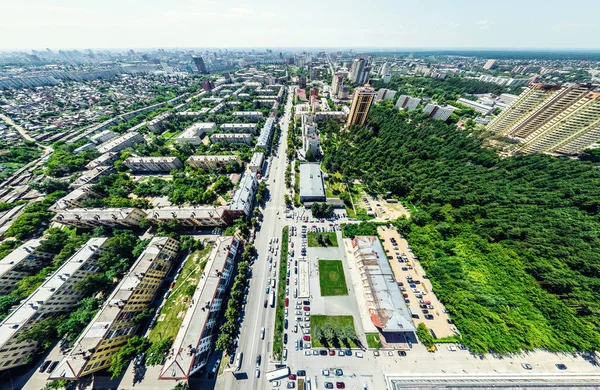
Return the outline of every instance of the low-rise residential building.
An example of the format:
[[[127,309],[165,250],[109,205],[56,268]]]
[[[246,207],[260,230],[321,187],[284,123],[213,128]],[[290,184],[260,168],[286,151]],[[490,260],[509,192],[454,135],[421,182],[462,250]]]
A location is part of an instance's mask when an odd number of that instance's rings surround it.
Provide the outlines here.
[[[30,339],[23,339],[19,336],[37,324],[50,317],[69,312],[80,300],[84,293],[72,286],[89,274],[97,272],[99,268],[95,263],[102,252],[102,247],[108,238],[92,238],[47,279],[25,300],[0,323],[0,370],[8,369],[27,364],[30,356],[35,353],[38,347],[38,342]]]
[[[190,156],[186,162],[189,165],[195,168],[209,170],[224,170],[228,164],[234,163],[241,164],[241,161],[238,155],[198,155],[194,156]]]
[[[54,205],[49,208],[55,211],[61,210],[65,210],[71,208],[77,208],[81,207],[81,202],[87,199],[101,196],[93,190],[93,186],[91,184],[87,184],[79,187],[58,200]]]
[[[112,152],[119,152],[127,148],[143,142],[145,142],[144,138],[140,133],[134,132],[130,132],[118,137],[110,140],[104,143],[97,147],[97,150],[102,154]]]
[[[353,260],[359,272],[364,292],[364,298],[373,325],[383,333],[414,333],[416,329],[413,323],[412,318],[388,261],[384,250],[377,236],[356,236],[351,242],[351,249],[353,256]]]
[[[129,157],[124,161],[124,165],[135,172],[168,172],[175,169],[179,169],[183,167],[183,163],[176,157]]]
[[[457,102],[472,108],[476,111],[484,115],[489,115],[493,112],[494,108],[494,107],[486,105],[470,100],[462,98],[458,98]]]
[[[267,118],[259,136],[257,142],[257,147],[266,150],[270,148],[275,126],[275,120],[272,118]]]
[[[17,283],[22,279],[39,271],[44,265],[48,264],[54,255],[49,253],[43,252],[40,248],[43,239],[32,239],[24,243],[0,260],[0,296],[7,294],[15,288]]]
[[[440,106],[435,104],[429,103],[423,108],[423,113],[429,114],[429,118],[445,121],[447,120],[456,108],[452,106],[446,105],[448,106]]]
[[[90,137],[90,141],[97,145],[107,142],[114,138],[115,138],[119,135],[118,134],[112,131],[108,130],[104,130],[104,131]]]
[[[257,122],[263,119],[264,117],[265,116],[261,113],[263,112],[255,111],[239,111],[231,113],[234,118],[242,119],[245,120],[249,122]]]
[[[300,174],[300,202],[326,202],[326,194],[323,179],[323,174],[320,168],[320,163],[304,163],[299,166]]]
[[[168,120],[173,116],[171,112],[164,112],[147,122],[146,125],[150,131],[157,132],[162,131],[164,128],[164,123]]]
[[[210,137],[211,143],[220,143],[218,142],[227,143],[244,143],[248,145],[252,145],[252,134],[246,133],[213,133]]]
[[[255,123],[226,123],[219,126],[221,130],[225,132],[240,133],[247,133],[256,134],[257,130],[257,127]]]
[[[109,152],[111,153],[106,153],[91,161],[84,167],[89,170],[102,166],[112,166],[115,161],[119,158],[119,154],[115,152]]]
[[[71,350],[56,367],[50,375],[50,379],[69,379],[74,380],[109,367],[112,355],[120,349],[137,330],[138,324],[135,320],[136,315],[142,313],[154,299],[156,294],[178,253],[179,247],[179,242],[171,238],[165,237],[154,237],[125,276],[110,295],[105,304],[96,315],[77,340]]]
[[[179,112],[175,115],[185,118],[196,118],[200,119],[207,115],[211,108],[207,107],[203,107],[198,111],[189,111]]]
[[[100,166],[83,172],[81,176],[80,176],[72,183],[69,186],[70,189],[76,189],[88,184],[92,184],[98,182],[101,176],[108,175],[113,172],[113,168],[109,166]]]
[[[212,122],[199,122],[192,125],[184,130],[180,135],[176,137],[175,142],[181,144],[186,142],[190,144],[195,146],[200,145],[205,134],[212,132],[216,130],[216,123]]]
[[[218,237],[195,290],[176,337],[159,375],[160,380],[186,380],[205,366],[212,351],[213,345],[218,335],[219,325],[218,318],[227,301],[227,289],[232,277],[237,255],[241,249],[241,245],[238,239],[234,237]]]
[[[264,162],[264,153],[262,152],[255,152],[252,157],[247,167],[250,172],[255,173],[262,173],[262,169]]]
[[[242,214],[251,215],[257,188],[258,188],[258,182],[255,174],[247,171],[243,176],[239,183],[239,185],[232,198],[229,208],[230,212],[235,216],[238,216]]]
[[[226,103],[222,102],[224,103],[220,103],[213,108],[209,111],[209,114],[214,114],[222,112],[226,107]]]
[[[421,101],[421,99],[405,95],[400,95],[395,105],[398,109],[403,110],[411,111],[417,108]]]
[[[231,221],[226,207],[214,206],[182,206],[178,207],[170,207],[156,208],[147,210],[147,218],[148,222],[155,224],[172,220],[178,221],[181,226],[192,227],[221,227],[229,225]]]
[[[52,221],[60,224],[81,228],[93,228],[98,226],[121,227],[138,227],[141,221],[146,217],[146,213],[139,209],[135,208],[76,208],[62,211],[53,217]]]

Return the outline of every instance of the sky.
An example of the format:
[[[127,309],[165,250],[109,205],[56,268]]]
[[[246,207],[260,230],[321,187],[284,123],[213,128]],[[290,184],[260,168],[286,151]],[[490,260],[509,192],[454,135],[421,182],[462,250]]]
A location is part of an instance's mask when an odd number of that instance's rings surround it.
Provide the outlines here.
[[[597,31],[600,0],[574,0],[567,2],[555,0],[359,0],[330,0],[308,1],[268,0],[0,0],[3,19],[0,25],[0,50],[14,49],[125,48],[229,48],[253,47],[342,48],[476,48],[599,49]]]

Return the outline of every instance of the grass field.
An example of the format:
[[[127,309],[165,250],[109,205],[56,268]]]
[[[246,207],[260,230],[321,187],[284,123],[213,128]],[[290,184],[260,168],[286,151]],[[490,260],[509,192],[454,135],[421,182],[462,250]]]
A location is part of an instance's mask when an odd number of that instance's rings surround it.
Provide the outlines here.
[[[329,247],[333,246],[334,247],[338,246],[337,238],[336,233],[332,232],[308,232],[307,237],[308,247]],[[327,243],[326,245],[321,245],[318,240],[318,235],[322,235]],[[327,242],[326,237],[330,238]]]
[[[369,348],[374,348],[376,349],[381,348],[380,337],[381,336],[377,333],[366,333],[365,335],[367,339],[367,344]]]
[[[323,329],[326,323],[330,325],[336,330],[340,330],[349,327],[355,330],[353,318],[352,316],[337,316],[315,315],[311,315],[311,340],[313,348],[324,347],[320,340],[317,340],[314,336],[314,332],[317,327]],[[351,348],[355,348],[359,347],[352,341],[349,341],[349,345],[345,345],[342,343],[343,346],[350,346]],[[344,342],[348,342],[347,340]]]
[[[339,260],[319,260],[319,277],[321,296],[333,296],[348,295],[348,291],[345,278],[342,262]]]
[[[156,325],[151,331],[148,337],[150,341],[155,342],[169,337],[174,339],[178,332],[189,304],[189,301],[195,289],[206,264],[206,260],[213,246],[209,244],[203,250],[195,252],[186,258],[185,263],[165,304],[161,311]]]

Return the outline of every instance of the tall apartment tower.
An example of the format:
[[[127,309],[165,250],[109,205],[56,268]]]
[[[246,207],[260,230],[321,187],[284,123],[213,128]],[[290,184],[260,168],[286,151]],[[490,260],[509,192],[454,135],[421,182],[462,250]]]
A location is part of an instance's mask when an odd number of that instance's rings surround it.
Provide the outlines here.
[[[364,73],[367,66],[367,62],[364,58],[359,58],[354,60],[350,69],[348,77],[351,82],[359,84],[364,84],[365,80]],[[368,77],[368,72],[367,75]]]
[[[341,90],[341,88],[343,84],[343,75],[338,73],[335,73],[332,79],[332,88],[331,86],[332,91],[332,95],[337,97]]]
[[[529,89],[525,90],[518,98],[489,124],[487,129],[503,135],[521,138],[527,137],[542,126],[551,119],[588,94],[592,89],[592,85],[584,85],[571,83],[563,86],[544,84],[531,84]]]
[[[368,113],[376,94],[375,89],[371,87],[367,84],[366,86],[355,88],[351,107],[346,126],[347,125],[349,127],[356,124],[360,125],[364,125]]]
[[[390,66],[388,62],[387,62],[383,64],[380,71],[380,76],[384,76],[390,74]]]
[[[596,142],[600,139],[600,93],[596,92],[590,92],[532,133],[524,140],[522,145],[518,150],[527,153],[535,153],[548,152],[564,154],[575,154]]]
[[[204,61],[202,57],[200,56],[194,56],[193,59],[194,63],[196,66],[198,72],[202,74],[207,74],[209,73],[207,69]]]

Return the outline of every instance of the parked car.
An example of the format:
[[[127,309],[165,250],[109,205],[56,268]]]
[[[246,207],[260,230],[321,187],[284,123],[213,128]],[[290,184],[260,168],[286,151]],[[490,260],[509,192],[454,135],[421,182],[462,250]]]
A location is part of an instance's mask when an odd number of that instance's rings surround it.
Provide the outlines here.
[[[50,360],[47,360],[40,366],[39,371],[40,373],[44,372],[47,369],[51,362]]]

